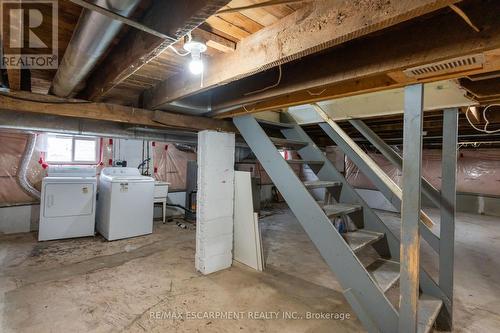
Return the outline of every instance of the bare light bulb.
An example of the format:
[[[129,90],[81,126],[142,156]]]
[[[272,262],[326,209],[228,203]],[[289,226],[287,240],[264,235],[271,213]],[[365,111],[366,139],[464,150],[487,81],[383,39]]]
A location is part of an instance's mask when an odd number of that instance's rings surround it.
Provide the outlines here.
[[[189,64],[189,68],[192,74],[197,75],[201,74],[202,73],[204,68],[202,60],[199,57],[198,59],[194,58],[193,58]]]
[[[201,57],[202,53],[206,51],[207,47],[205,44],[198,42],[194,41],[190,41],[184,44],[184,49],[191,54],[191,60],[189,64],[189,69],[193,75],[198,75],[202,73],[204,69],[204,65]]]

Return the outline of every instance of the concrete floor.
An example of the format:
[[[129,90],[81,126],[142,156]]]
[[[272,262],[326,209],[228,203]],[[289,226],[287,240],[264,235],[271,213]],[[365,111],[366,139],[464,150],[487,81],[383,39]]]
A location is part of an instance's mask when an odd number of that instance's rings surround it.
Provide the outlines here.
[[[261,220],[267,267],[265,272],[256,272],[241,265],[207,276],[202,276],[194,270],[195,232],[193,228],[181,229],[172,223],[156,224],[152,235],[122,241],[106,242],[100,237],[38,243],[35,233],[0,236],[0,332],[237,332],[355,332],[364,331],[343,296],[341,288],[299,225],[287,209],[282,208],[279,212]],[[492,332],[500,330],[500,218],[460,214],[457,218],[455,324],[456,332]],[[319,314],[332,313],[352,317],[343,320],[283,319],[284,315],[303,316],[308,312]],[[427,250],[424,246],[425,265],[435,271],[435,261],[427,259]],[[222,313],[230,319],[201,318],[205,316],[216,316]],[[394,217],[388,213],[382,213],[389,221]],[[436,218],[436,211],[431,211],[431,217]]]

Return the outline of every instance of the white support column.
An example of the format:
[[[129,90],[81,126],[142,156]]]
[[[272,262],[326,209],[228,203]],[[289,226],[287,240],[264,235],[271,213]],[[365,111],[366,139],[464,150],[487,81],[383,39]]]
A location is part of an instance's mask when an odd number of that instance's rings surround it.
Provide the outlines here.
[[[204,274],[207,274],[230,267],[232,262],[233,232],[234,171],[235,139],[234,133],[226,133],[206,130],[198,133],[198,173],[196,247],[195,265],[197,270]]]

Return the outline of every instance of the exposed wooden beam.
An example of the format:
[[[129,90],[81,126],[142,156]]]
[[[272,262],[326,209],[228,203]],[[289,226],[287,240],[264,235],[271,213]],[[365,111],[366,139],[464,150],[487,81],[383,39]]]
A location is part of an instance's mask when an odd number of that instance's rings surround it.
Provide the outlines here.
[[[249,112],[258,112],[370,92],[396,88],[417,82],[429,82],[500,70],[500,27],[496,13],[500,12],[500,3],[493,1],[469,1],[464,7],[481,29],[479,33],[472,30],[456,15],[450,11],[422,21],[408,23],[398,29],[391,30],[374,36],[349,42],[341,47],[319,55],[313,56],[283,67],[283,77],[279,86],[259,94],[244,96],[246,92],[260,82],[266,82],[265,77],[255,77],[212,91],[212,108],[219,117],[232,116]],[[430,77],[419,81],[408,77],[401,71],[412,67],[476,53],[484,53],[485,61],[481,68],[466,72],[459,71],[441,76]],[[275,73],[269,73],[268,77],[275,77]]]
[[[31,91],[31,71],[26,68],[21,69],[19,68],[13,68],[9,67],[5,70],[7,71],[7,76],[9,85],[9,89],[17,91],[21,90],[24,91]]]
[[[243,11],[251,9],[268,7],[271,6],[282,5],[292,3],[311,1],[312,0],[269,0],[269,1],[257,3],[245,6],[230,8],[225,8],[218,11],[218,14],[227,13],[231,13]]]
[[[170,39],[166,40],[139,30],[133,29],[112,50],[107,57],[88,80],[86,89],[82,92],[81,97],[86,99],[95,100],[102,96],[108,91],[131,75],[143,65],[155,57],[175,41]],[[228,0],[204,0],[182,1],[169,1],[155,0],[141,21],[142,24],[154,30],[177,39],[181,37],[198,26],[219,9],[228,3]]]
[[[53,96],[35,94],[23,92],[12,92],[8,93],[0,93],[0,110],[32,113],[81,118],[131,124],[137,125],[196,131],[207,129],[220,130],[231,132],[235,131],[232,122],[219,120],[203,117],[186,115],[160,111],[161,115],[149,110],[148,110],[113,104],[88,102],[90,101],[57,98]]]
[[[473,81],[466,78],[459,80],[461,86],[468,91],[478,99],[485,98],[492,96],[496,96],[500,95],[500,76],[499,78],[495,78],[483,80]]]
[[[189,128],[195,127],[199,130],[210,129],[208,128],[230,132],[236,132],[236,130],[232,123],[228,121],[222,123],[218,122],[213,122],[214,119],[205,117],[195,116],[189,116],[181,114],[169,112],[161,111],[151,111],[147,111],[153,113],[151,119],[154,122],[158,125],[159,124],[166,126],[171,126],[172,123],[175,123],[176,127]],[[197,124],[193,124],[193,122],[200,122]]]
[[[11,50],[9,41],[11,40],[11,36],[9,35],[10,29],[9,24],[14,27],[17,26],[21,26],[21,22],[18,21],[22,18],[19,16],[13,16],[7,20],[6,18],[2,19],[2,33],[1,37],[2,45],[2,56],[7,53],[10,53]],[[21,79],[22,73],[20,68],[16,67],[12,67],[7,65],[6,68],[9,88],[12,90],[21,90]],[[21,3],[17,4],[12,4],[12,8],[21,8]],[[16,18],[18,22],[13,22]],[[5,15],[2,11],[1,15]]]
[[[9,89],[14,90],[21,90],[21,69],[17,68],[11,68],[9,67],[5,70],[7,70],[7,75],[9,87]]]
[[[149,108],[158,108],[167,103],[256,73],[267,69],[337,45],[441,8],[456,2],[452,0],[403,0],[395,2],[388,2],[380,6],[374,6],[369,2],[355,2],[339,0],[322,0],[308,3],[298,10],[275,23],[242,40],[238,45],[237,50],[230,54],[222,55],[211,62],[204,75],[203,87],[200,87],[199,77],[195,77],[186,72],[181,73],[164,81],[148,91],[144,95],[145,106]]]
[[[209,47],[213,48],[217,50],[225,53],[229,52],[233,52],[236,48],[236,43],[223,37],[213,33],[198,28],[198,29],[193,30],[192,35],[194,39],[203,41]]]

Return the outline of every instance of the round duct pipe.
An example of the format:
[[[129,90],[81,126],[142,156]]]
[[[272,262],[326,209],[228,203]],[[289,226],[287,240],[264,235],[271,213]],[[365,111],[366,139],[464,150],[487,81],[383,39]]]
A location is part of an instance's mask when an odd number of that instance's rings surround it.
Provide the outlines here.
[[[17,174],[17,179],[18,183],[23,190],[29,195],[36,199],[40,199],[40,192],[36,188],[32,186],[27,177],[27,173],[30,161],[31,161],[35,149],[37,134],[29,134],[26,144],[24,152],[21,158]]]
[[[122,23],[90,10],[84,9],[83,10],[70,42],[66,50],[52,83],[51,90],[55,95],[62,97],[67,97],[74,93],[76,89],[82,89],[81,85],[96,65],[120,30]],[[95,4],[112,11],[123,16],[129,16],[140,2],[140,0],[97,0]]]

